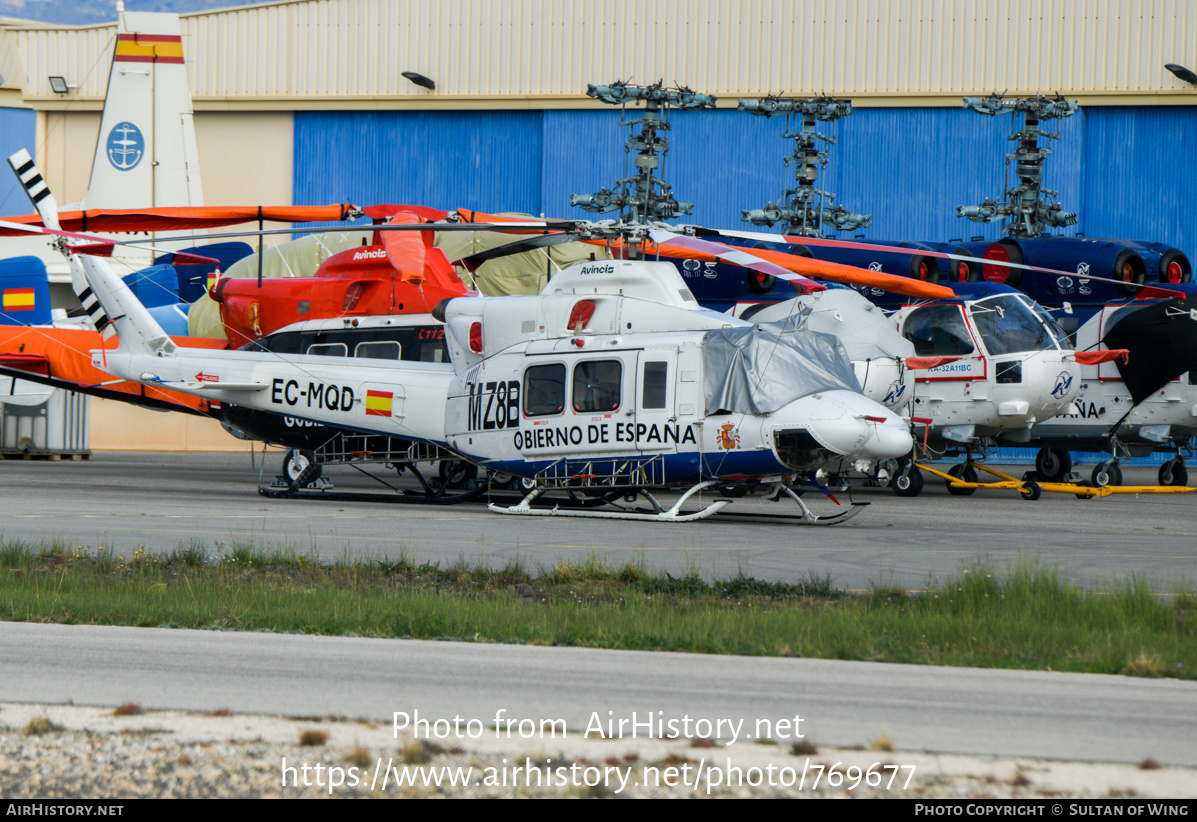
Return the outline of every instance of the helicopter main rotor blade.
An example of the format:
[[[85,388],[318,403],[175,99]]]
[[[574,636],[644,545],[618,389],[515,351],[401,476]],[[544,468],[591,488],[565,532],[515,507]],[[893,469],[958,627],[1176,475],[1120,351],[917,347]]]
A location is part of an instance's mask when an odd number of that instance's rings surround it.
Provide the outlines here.
[[[796,274],[852,285],[866,286],[920,299],[956,299],[955,293],[945,287],[917,280],[864,269],[849,265],[796,256],[782,252],[765,249],[755,248],[750,250],[734,249],[774,264]],[[714,243],[725,248],[733,248]]]
[[[661,230],[649,231],[649,238],[659,246],[667,246],[706,254],[724,262],[762,272],[791,283],[801,293],[827,290],[825,286],[742,249],[676,234]],[[651,253],[651,249],[645,248],[646,253]]]
[[[752,232],[733,230],[695,229],[698,236],[725,236],[762,242],[781,243],[818,247],[843,248],[911,256],[924,256],[983,265],[1040,272],[1057,276],[1078,277],[1076,272],[971,256],[961,255],[921,248],[905,248],[856,241],[769,234],[761,232]],[[1086,274],[1085,279],[1101,282],[1105,282],[1142,289],[1149,288],[1150,284],[1139,284]]]
[[[561,232],[548,234],[540,234],[483,250],[451,262],[465,266],[468,270],[473,271],[487,261],[546,247],[578,241],[582,235],[574,232]]]
[[[413,234],[387,233],[382,236],[383,245],[388,261],[403,282],[408,282],[418,286],[424,281],[424,267],[426,251],[422,237]],[[388,225],[421,225],[421,217],[411,212],[398,212],[390,218]]]
[[[15,234],[34,234],[67,238],[83,241],[87,245],[65,246],[66,250],[75,253],[97,256],[111,256],[114,246],[119,245],[142,250],[159,251],[154,248],[141,242],[130,242],[114,241],[109,238],[92,235],[57,230],[40,226],[18,224],[0,220],[0,232],[6,231]],[[190,265],[219,263],[219,260],[194,254],[179,252],[167,252],[175,255],[174,264]]]
[[[255,206],[213,207],[168,207],[122,210],[93,209],[84,211],[61,212],[58,216],[59,226],[48,227],[85,233],[151,233],[165,231],[196,230],[263,221],[289,223],[320,222],[337,222],[356,218],[361,215],[355,206],[344,204],[325,206]],[[45,221],[36,214],[0,218],[10,223],[28,226],[46,226]],[[0,231],[0,236],[18,231],[12,227],[11,231]]]
[[[560,231],[574,229],[577,224],[571,221],[553,223],[533,222],[486,224],[434,223],[367,225],[350,225],[313,229],[293,228],[256,230],[197,235],[173,236],[168,239],[173,243],[184,242],[204,243],[216,239],[310,233],[315,234],[349,230],[363,230],[375,232],[406,231],[489,231],[518,234],[535,232],[540,234],[546,231]],[[50,229],[40,225],[40,220],[30,217],[28,223],[0,220],[0,236],[35,234],[62,236],[97,244],[118,245],[136,248],[144,248],[161,253],[169,253],[145,244],[146,240],[124,241],[95,235]],[[219,261],[195,255],[176,254],[180,257],[187,257],[193,261],[206,263]],[[130,229],[130,233],[148,230],[142,228]],[[161,226],[152,230],[167,230]]]

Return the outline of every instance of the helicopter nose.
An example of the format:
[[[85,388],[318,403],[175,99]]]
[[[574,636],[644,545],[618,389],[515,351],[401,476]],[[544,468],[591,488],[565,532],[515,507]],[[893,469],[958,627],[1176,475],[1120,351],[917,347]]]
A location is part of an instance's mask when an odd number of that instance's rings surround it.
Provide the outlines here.
[[[902,457],[912,450],[913,442],[907,426],[897,415],[862,395],[847,391],[829,391],[803,399],[810,402],[805,410],[805,429],[814,440],[825,449],[838,455],[875,461]]]
[[[893,421],[879,422],[875,424],[865,445],[866,454],[869,459],[876,460],[896,459],[909,454],[914,446],[908,427],[902,420],[891,414]]]
[[[838,421],[829,421],[814,423],[808,426],[809,433],[827,449],[846,457],[873,460],[897,459],[908,454],[914,446],[908,428],[895,416],[891,422],[880,415],[871,414],[864,417],[848,417]]]

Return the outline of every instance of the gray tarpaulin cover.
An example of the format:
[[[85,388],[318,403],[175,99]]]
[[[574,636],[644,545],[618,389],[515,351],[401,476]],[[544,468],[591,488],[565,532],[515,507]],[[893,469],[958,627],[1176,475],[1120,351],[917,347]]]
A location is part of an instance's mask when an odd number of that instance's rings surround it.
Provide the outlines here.
[[[781,324],[771,324],[726,328],[707,332],[704,343],[706,408],[708,414],[729,413],[765,414],[775,411],[796,400],[820,391],[842,389],[860,393],[861,389],[843,344],[836,336],[807,330],[785,330]]]
[[[843,342],[851,360],[856,361],[885,357],[901,358],[914,356],[914,344],[900,335],[893,319],[857,292],[847,289],[830,289],[823,292],[803,296],[765,308],[752,315],[751,321],[763,323],[787,322],[792,325],[804,323],[811,330],[834,334]]]

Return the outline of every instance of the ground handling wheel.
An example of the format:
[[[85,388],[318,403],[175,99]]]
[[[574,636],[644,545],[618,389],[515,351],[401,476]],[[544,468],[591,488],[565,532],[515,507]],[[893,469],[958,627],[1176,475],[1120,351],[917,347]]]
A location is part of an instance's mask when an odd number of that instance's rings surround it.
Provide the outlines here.
[[[309,450],[291,449],[284,456],[282,467],[282,473],[286,480],[294,486],[300,488],[304,487],[318,479],[322,474],[322,467],[316,460],[314,452]]]
[[[1071,454],[1066,450],[1061,448],[1041,448],[1036,457],[1036,472],[1041,480],[1051,482],[1058,482],[1072,470]]]
[[[464,487],[466,483],[477,477],[477,466],[463,460],[440,460],[438,467],[438,477],[445,483],[446,487],[459,488]]]
[[[952,466],[949,470],[950,475],[966,482],[974,483],[978,482],[978,476],[975,468],[971,465],[966,463]],[[968,488],[956,487],[949,481],[945,480],[948,492],[953,495],[960,496],[969,496],[975,493],[976,488]]]

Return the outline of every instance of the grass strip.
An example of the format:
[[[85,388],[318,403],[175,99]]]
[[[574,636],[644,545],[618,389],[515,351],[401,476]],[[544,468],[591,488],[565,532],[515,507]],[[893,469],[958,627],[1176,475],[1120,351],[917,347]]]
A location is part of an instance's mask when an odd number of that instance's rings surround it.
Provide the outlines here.
[[[632,563],[613,568],[593,558],[530,570],[517,560],[504,566],[422,564],[410,558],[323,563],[292,551],[240,545],[217,557],[195,542],[164,555],[113,556],[104,548],[0,541],[0,620],[250,630],[732,654],[811,657],[930,664],[1197,678],[1197,596],[1158,597],[1142,580],[1087,593],[1049,569],[1025,563],[1002,575],[980,564],[916,594],[889,585],[855,596],[833,588],[830,578],[811,577],[792,583],[766,582],[744,575],[708,582],[695,570],[677,577]]]

